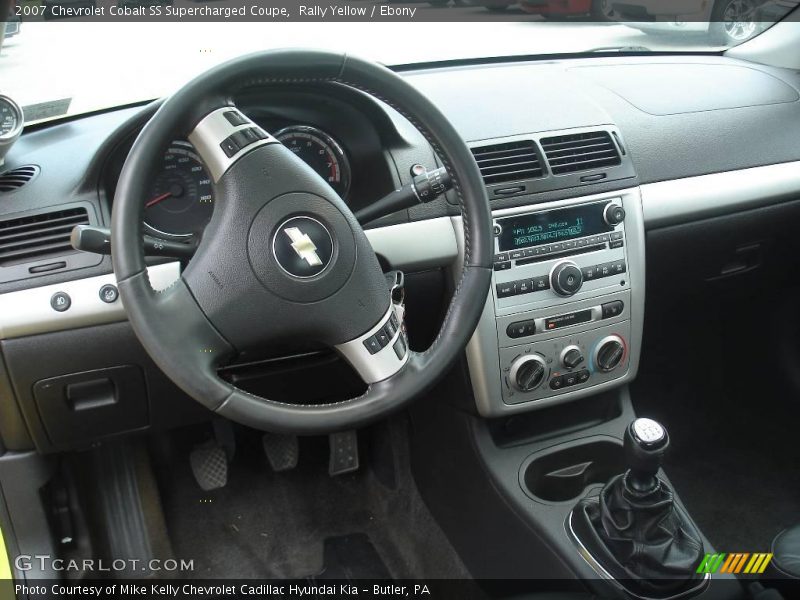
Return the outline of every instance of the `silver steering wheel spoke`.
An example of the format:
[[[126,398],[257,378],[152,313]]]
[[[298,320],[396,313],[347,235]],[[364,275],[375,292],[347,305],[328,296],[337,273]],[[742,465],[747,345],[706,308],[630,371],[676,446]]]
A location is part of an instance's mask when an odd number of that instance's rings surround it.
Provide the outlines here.
[[[403,306],[392,302],[390,308],[380,321],[365,333],[354,339],[334,347],[353,367],[365,383],[369,385],[388,379],[402,369],[408,361],[410,354],[407,337],[403,323]]]
[[[240,159],[246,154],[263,145],[280,143],[278,140],[252,121],[234,106],[225,106],[212,111],[202,118],[187,138],[204,162],[214,183],[218,183],[224,174]]]

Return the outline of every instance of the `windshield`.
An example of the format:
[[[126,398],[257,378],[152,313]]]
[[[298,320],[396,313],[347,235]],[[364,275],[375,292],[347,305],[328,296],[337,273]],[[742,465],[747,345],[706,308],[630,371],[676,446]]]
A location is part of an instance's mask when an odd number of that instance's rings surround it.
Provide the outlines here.
[[[127,5],[152,10],[220,10],[227,2],[206,3],[175,0],[115,0],[60,0],[58,15],[51,0],[24,1],[11,8],[19,16],[7,24],[6,37],[0,50],[0,93],[9,95],[24,107],[28,123],[166,96],[201,71],[236,56],[258,50],[283,47],[321,48],[356,54],[389,65],[493,57],[571,54],[589,52],[646,52],[723,50],[758,35],[793,8],[798,2],[768,2],[755,9],[752,0],[723,0],[712,16],[706,9],[704,21],[693,12],[689,17],[662,14],[650,20],[625,21],[631,16],[619,11],[633,11],[638,20],[652,8],[653,0],[627,0],[623,6],[608,0],[468,0],[421,2],[351,2],[350,6],[376,12],[380,18],[366,22],[327,21],[324,12],[337,6],[305,4],[306,14],[293,14],[284,22],[236,22],[208,13],[216,22],[141,22],[112,22],[110,11]],[[105,11],[100,18],[77,22],[69,17],[86,4]],[[697,0],[698,7],[709,3]]]

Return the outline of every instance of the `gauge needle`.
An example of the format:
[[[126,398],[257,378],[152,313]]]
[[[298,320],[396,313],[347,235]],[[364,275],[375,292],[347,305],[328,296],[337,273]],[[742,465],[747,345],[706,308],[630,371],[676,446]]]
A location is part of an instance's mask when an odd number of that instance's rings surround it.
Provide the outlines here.
[[[166,192],[152,199],[145,204],[145,208],[148,208],[172,196],[172,192]]]

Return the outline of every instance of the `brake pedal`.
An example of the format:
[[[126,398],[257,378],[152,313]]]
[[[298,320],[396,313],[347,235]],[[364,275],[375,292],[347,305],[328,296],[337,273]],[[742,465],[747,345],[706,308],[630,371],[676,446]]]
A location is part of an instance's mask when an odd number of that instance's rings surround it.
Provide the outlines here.
[[[335,476],[359,470],[359,458],[357,432],[353,430],[335,433],[329,435],[330,456],[329,467],[329,476]]]
[[[281,472],[291,470],[297,466],[299,454],[298,439],[296,435],[265,433],[262,437],[262,446],[272,469],[276,472]]]
[[[191,451],[190,456],[190,463],[193,475],[202,490],[207,491],[222,488],[227,484],[228,474],[228,461],[225,449],[212,441]]]

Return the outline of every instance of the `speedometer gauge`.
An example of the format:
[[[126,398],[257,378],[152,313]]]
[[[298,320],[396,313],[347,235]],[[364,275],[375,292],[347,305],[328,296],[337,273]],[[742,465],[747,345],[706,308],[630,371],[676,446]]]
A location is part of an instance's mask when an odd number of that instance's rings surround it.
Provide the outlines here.
[[[346,156],[340,145],[329,135],[315,127],[307,126],[292,126],[281,130],[274,134],[276,138],[316,171],[337,193],[342,199],[346,198],[350,184],[350,167]]]
[[[214,199],[211,180],[202,163],[190,143],[183,141],[174,141],[164,155],[161,168],[152,185],[150,193],[145,202],[144,218],[146,227],[160,237],[185,238],[201,234],[212,216]]]

